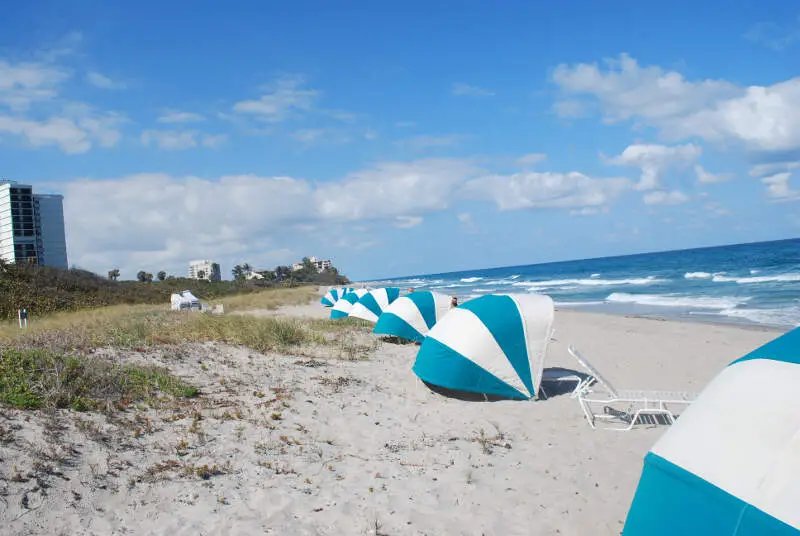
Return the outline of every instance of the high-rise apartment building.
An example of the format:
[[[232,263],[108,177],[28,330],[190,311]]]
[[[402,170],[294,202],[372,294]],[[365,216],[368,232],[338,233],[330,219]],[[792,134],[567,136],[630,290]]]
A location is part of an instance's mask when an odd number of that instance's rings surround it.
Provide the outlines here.
[[[194,261],[190,261],[189,266],[189,278],[194,279],[203,279],[211,281],[221,281],[221,273],[219,264],[208,260],[196,260]]]
[[[0,258],[8,262],[24,262],[66,269],[68,268],[63,211],[63,196],[54,194],[34,194],[31,185],[24,185],[13,181],[1,180],[0,185]]]

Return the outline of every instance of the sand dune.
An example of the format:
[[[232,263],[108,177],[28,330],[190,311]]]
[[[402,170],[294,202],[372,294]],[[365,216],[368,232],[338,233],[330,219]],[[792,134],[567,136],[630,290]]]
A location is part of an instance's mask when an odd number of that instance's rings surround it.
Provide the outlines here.
[[[410,370],[418,346],[383,343],[366,359],[349,361],[261,354],[246,349],[208,343],[158,348],[145,352],[104,351],[108,359],[162,363],[206,392],[191,408],[130,409],[109,418],[99,414],[39,413],[4,410],[0,419],[0,454],[3,476],[0,482],[0,532],[7,534],[222,534],[551,535],[612,535],[620,532],[640,472],[642,456],[666,428],[641,426],[628,433],[589,429],[576,401],[562,395],[535,402],[469,402],[443,397],[420,383]],[[549,365],[578,368],[566,351],[566,343],[576,344],[617,387],[698,390],[728,362],[778,335],[768,330],[661,321],[557,311],[555,339],[549,351]],[[321,317],[328,313],[316,304],[254,314]]]

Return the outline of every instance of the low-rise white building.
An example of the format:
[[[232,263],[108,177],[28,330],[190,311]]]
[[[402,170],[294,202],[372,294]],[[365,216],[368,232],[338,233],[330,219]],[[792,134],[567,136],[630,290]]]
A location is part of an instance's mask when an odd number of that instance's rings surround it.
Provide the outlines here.
[[[211,261],[212,260],[195,260],[189,262],[189,279],[195,279],[213,281],[221,281],[221,273],[219,264]]]
[[[313,256],[308,258],[312,265],[316,268],[317,272],[321,272],[327,269],[331,268],[332,264],[331,260],[320,260]],[[301,270],[304,266],[304,263],[301,261],[292,265],[292,270],[295,271]]]

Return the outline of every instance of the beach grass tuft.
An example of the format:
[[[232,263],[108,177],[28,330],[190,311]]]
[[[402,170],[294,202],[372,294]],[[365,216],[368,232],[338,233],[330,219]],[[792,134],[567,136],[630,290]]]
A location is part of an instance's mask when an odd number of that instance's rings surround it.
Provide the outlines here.
[[[199,390],[161,368],[141,365],[119,365],[104,360],[87,357],[62,355],[39,349],[25,350],[5,349],[0,354],[0,403],[17,408],[69,408],[79,411],[104,408],[111,404],[119,406],[163,396],[182,398],[197,397]]]

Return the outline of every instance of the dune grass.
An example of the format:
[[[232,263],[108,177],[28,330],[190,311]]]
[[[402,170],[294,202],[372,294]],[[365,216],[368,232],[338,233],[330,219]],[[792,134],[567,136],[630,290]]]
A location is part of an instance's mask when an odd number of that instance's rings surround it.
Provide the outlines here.
[[[280,288],[259,292],[226,297],[219,300],[215,300],[214,303],[222,303],[226,312],[259,309],[264,309],[273,310],[283,306],[304,305],[315,299],[319,299],[316,286],[305,286],[293,288]]]
[[[16,324],[8,322],[0,326],[0,348],[9,348],[21,351],[33,349],[65,354],[81,353],[94,348],[109,347],[131,349],[163,344],[210,341],[246,346],[260,352],[287,351],[302,353],[302,346],[341,346],[341,354],[349,356],[365,352],[367,346],[346,342],[348,332],[372,330],[370,324],[357,320],[332,321],[275,317],[260,317],[244,315],[231,315],[215,316],[194,311],[171,312],[167,306],[133,305],[120,305],[67,313],[59,313],[33,321],[27,329],[20,330]],[[226,313],[231,309],[276,308],[281,306],[305,304],[317,297],[316,288],[303,287],[290,289],[276,289],[223,300]]]
[[[6,349],[0,352],[0,403],[9,406],[28,409],[45,407],[54,408],[71,408],[78,411],[107,407],[111,404],[118,405],[165,396],[185,398],[192,398],[199,394],[197,389],[160,368],[136,365],[120,365],[93,358],[57,354],[44,350],[20,350]]]

